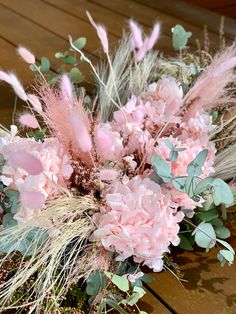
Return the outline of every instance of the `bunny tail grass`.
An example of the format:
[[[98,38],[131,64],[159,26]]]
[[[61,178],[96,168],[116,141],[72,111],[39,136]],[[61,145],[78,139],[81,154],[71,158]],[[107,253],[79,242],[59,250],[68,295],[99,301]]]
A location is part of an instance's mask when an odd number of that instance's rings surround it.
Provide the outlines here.
[[[155,52],[149,52],[142,61],[134,65],[132,57],[133,52],[131,48],[131,41],[129,36],[123,36],[118,48],[113,56],[110,57],[110,65],[102,63],[98,72],[99,77],[104,84],[104,86],[98,82],[99,100],[101,115],[104,122],[112,118],[113,111],[117,108],[111,100],[112,99],[125,105],[132,95],[139,96],[152,80],[158,67],[158,54]]]
[[[27,307],[29,313],[54,313],[53,309],[56,308],[72,283],[76,283],[81,278],[86,278],[91,272],[95,270],[96,260],[98,260],[98,254],[102,254],[96,250],[92,244],[88,244],[88,240],[95,227],[95,226],[87,212],[96,211],[97,207],[93,201],[88,197],[64,197],[49,201],[46,210],[39,216],[22,224],[0,231],[0,251],[6,253],[1,255],[0,263],[0,267],[16,254],[15,251],[24,252],[20,265],[15,274],[6,281],[0,285],[0,307],[1,311],[6,309]],[[23,286],[29,280],[33,283],[27,294],[15,299],[16,291]],[[32,277],[36,279],[32,281]]]
[[[215,162],[215,172],[214,176],[220,178],[224,180],[228,180],[234,178],[236,175],[236,157],[235,159],[236,153],[236,144],[235,144],[223,150],[218,154],[217,154]]]

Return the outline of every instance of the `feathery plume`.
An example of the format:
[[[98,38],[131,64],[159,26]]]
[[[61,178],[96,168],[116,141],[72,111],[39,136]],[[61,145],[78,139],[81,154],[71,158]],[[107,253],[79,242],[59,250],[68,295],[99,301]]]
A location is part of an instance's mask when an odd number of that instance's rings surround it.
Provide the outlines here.
[[[18,53],[23,60],[29,64],[35,64],[35,57],[30,50],[26,49],[25,47],[19,46],[17,50]]]
[[[22,114],[19,119],[19,121],[21,124],[30,128],[36,129],[39,128],[39,124],[37,120],[34,115],[27,113],[26,114]]]

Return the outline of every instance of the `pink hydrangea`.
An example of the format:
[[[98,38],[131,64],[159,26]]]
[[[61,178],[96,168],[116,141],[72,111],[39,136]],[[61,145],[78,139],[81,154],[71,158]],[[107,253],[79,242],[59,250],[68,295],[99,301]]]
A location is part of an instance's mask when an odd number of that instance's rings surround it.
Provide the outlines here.
[[[142,179],[140,176],[136,176],[125,184],[117,180],[110,187],[105,196],[107,206],[102,209],[101,212],[94,215],[94,219],[97,225],[97,229],[94,233],[93,240],[99,240],[105,248],[118,253],[117,260],[124,260],[129,257],[133,256],[135,262],[139,263],[143,263],[151,268],[155,271],[161,271],[163,267],[163,257],[164,253],[168,252],[170,244],[179,245],[179,236],[178,238],[179,227],[178,223],[182,220],[184,214],[180,212],[173,214],[172,209],[172,202],[162,191],[159,185],[147,178]]]
[[[20,192],[40,192],[45,196],[45,200],[58,192],[58,186],[62,187],[66,187],[66,182],[70,177],[73,170],[70,162],[70,158],[64,153],[62,148],[58,141],[52,138],[46,139],[43,143],[27,138],[14,137],[11,141],[5,142],[5,144],[0,147],[0,152],[3,154],[6,161],[2,169],[2,173],[0,179],[5,185],[12,189],[16,189]],[[23,169],[14,166],[8,159],[12,153],[18,152],[19,151],[23,151],[31,154],[39,159],[43,167],[43,173],[36,175],[30,175]],[[40,212],[41,208],[25,208],[21,206],[15,217],[20,223],[32,217],[36,213]]]
[[[186,122],[181,123],[180,128],[181,126],[182,131],[181,135],[178,137],[182,140],[185,140],[190,137],[194,140],[198,140],[201,144],[204,147],[208,145],[209,145],[209,134],[215,127],[212,122],[212,118],[208,113],[202,112],[197,112],[194,118],[191,118]]]
[[[111,125],[108,123],[99,123],[96,128],[95,131],[95,140],[96,152],[98,153],[100,161],[103,162],[107,160],[115,161],[119,161],[122,159],[123,151],[123,140],[118,132],[112,130]]]

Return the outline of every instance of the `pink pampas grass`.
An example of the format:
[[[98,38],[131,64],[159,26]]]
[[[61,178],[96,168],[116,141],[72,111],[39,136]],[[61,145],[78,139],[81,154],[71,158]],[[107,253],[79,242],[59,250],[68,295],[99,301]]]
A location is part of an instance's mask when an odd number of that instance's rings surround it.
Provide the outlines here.
[[[18,53],[24,61],[28,63],[29,64],[35,64],[35,57],[32,53],[32,52],[25,48],[26,47],[19,46],[18,50],[17,48]]]
[[[91,158],[88,153],[84,153],[80,145],[78,145],[77,137],[75,135],[75,131],[71,119],[71,110],[75,111],[81,121],[89,134],[91,126],[90,125],[90,121],[87,113],[83,107],[82,100],[78,101],[75,99],[73,103],[73,109],[71,102],[69,105],[67,100],[66,100],[62,91],[57,91],[53,89],[47,85],[42,85],[39,91],[39,93],[44,104],[44,110],[41,114],[50,131],[58,140],[63,146],[65,152],[72,154],[73,158],[82,160],[87,166],[91,165]],[[80,134],[76,135],[80,137]]]
[[[188,92],[184,98],[183,103],[186,111],[184,119],[186,120],[194,116],[199,111],[212,109],[216,105],[223,101],[224,104],[224,98],[229,99],[225,93],[225,87],[230,83],[235,80],[235,75],[233,72],[233,70],[236,65],[236,44],[234,44],[221,53],[216,56],[211,64],[206,71],[202,73],[193,86]]]

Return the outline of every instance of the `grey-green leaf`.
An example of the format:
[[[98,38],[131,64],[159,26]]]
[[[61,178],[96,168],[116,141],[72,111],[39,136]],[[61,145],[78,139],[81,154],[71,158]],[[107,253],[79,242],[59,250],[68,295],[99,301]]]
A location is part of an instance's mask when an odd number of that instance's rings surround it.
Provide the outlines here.
[[[152,165],[156,173],[160,176],[162,180],[166,183],[170,182],[172,177],[171,175],[171,171],[170,167],[165,160],[158,156],[153,156],[151,160]]]
[[[176,50],[180,50],[186,48],[187,43],[189,38],[191,37],[192,33],[190,32],[186,32],[184,28],[180,25],[177,25],[171,29],[172,33],[172,40],[173,48]]]

